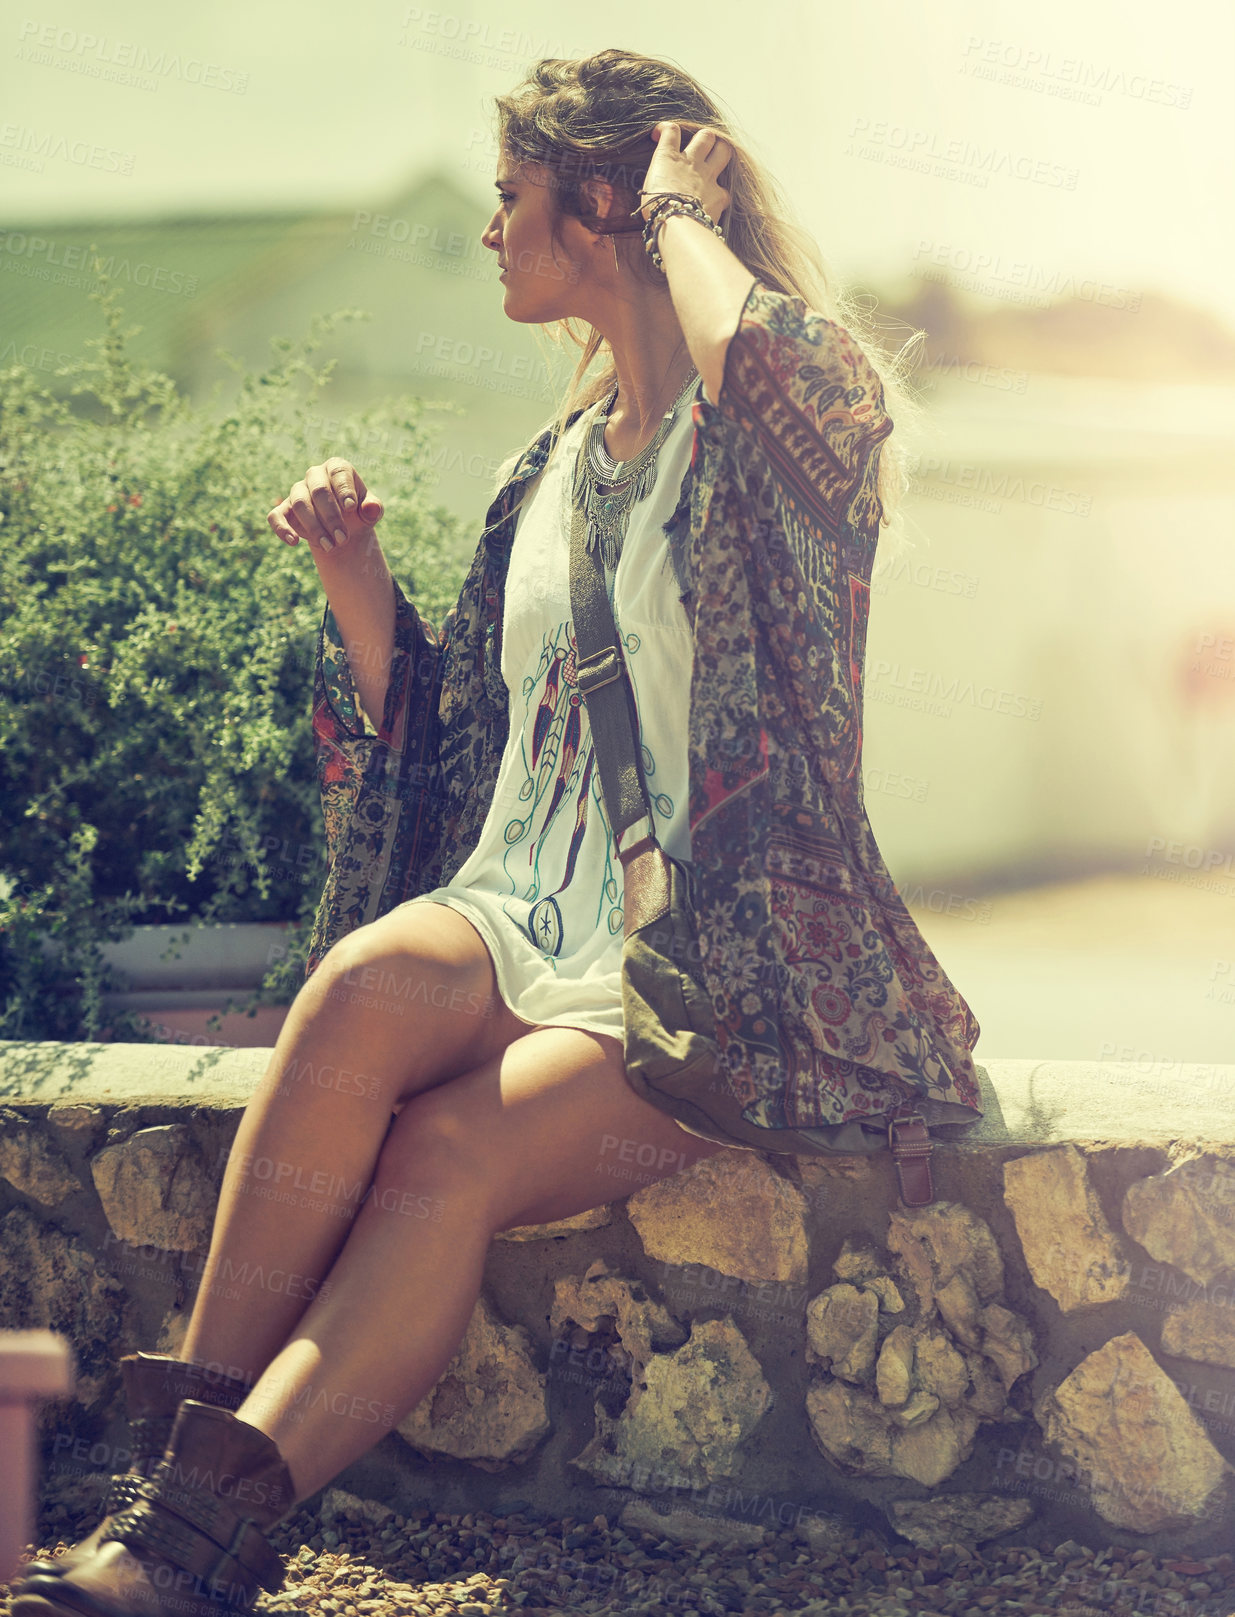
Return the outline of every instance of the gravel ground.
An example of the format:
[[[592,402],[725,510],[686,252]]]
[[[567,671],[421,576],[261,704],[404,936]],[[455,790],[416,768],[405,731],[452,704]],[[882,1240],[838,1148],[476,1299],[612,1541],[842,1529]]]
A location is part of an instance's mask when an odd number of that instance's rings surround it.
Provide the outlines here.
[[[1235,1617],[1235,1557],[1227,1554],[1203,1560],[1155,1558],[1146,1551],[1110,1547],[1099,1554],[1068,1540],[1043,1553],[1024,1543],[957,1544],[930,1551],[913,1549],[903,1541],[865,1529],[830,1550],[812,1549],[792,1533],[767,1531],[755,1545],[683,1544],[597,1517],[590,1521],[549,1517],[530,1509],[507,1515],[416,1512],[406,1517],[369,1506],[379,1523],[354,1513],[320,1515],[303,1509],[276,1526],[269,1536],[289,1568],[283,1590],[261,1597],[257,1610],[339,1617],[472,1617],[512,1611],[620,1614],[624,1617],[714,1617],[721,1613],[900,1616],[912,1613],[945,1613],[968,1617],[1005,1613],[1111,1614],[1120,1617]],[[60,1554],[94,1527],[98,1512],[53,1506],[39,1519],[39,1555]],[[9,1611],[8,1588],[0,1584],[0,1615]]]

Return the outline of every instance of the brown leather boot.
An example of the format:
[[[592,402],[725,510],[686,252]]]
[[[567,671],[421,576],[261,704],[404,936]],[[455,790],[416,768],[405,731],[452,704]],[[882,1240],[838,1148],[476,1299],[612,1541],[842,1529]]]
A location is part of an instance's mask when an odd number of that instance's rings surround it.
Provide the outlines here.
[[[60,1575],[95,1551],[101,1534],[112,1516],[136,1501],[140,1481],[149,1477],[162,1459],[180,1402],[187,1397],[233,1411],[241,1406],[257,1377],[250,1375],[237,1375],[169,1356],[139,1352],[119,1359],[130,1431],[129,1465],[126,1472],[113,1475],[103,1506],[102,1519],[94,1531],[59,1557],[29,1561],[21,1570],[27,1576],[43,1574]]]
[[[284,1565],[263,1532],[289,1514],[296,1504],[293,1479],[276,1443],[259,1429],[226,1410],[189,1398],[180,1404],[164,1456],[151,1477],[138,1481],[139,1498],[104,1523],[95,1552],[58,1576],[37,1573],[15,1583],[10,1606],[11,1617],[214,1617],[251,1611],[262,1589],[277,1592],[285,1578]]]

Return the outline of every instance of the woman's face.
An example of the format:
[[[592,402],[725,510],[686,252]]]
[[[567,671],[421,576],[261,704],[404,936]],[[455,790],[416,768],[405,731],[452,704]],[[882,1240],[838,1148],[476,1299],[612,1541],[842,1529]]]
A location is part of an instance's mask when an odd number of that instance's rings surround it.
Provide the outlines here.
[[[577,288],[586,269],[592,238],[579,221],[569,217],[562,221],[559,246],[550,241],[550,195],[543,166],[531,163],[518,166],[503,154],[498,163],[496,178],[498,206],[481,239],[484,245],[494,250],[498,264],[504,268],[500,280],[505,292],[504,313],[514,321],[530,323],[548,322],[581,312]]]

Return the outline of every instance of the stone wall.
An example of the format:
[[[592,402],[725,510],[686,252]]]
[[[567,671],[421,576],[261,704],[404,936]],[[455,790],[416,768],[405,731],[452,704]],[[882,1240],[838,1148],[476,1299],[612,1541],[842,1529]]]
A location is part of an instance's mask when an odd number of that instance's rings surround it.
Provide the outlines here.
[[[1051,1546],[1064,1539],[1205,1556],[1230,1544],[1235,1419],[1235,1067],[1180,1069],[1169,1086],[1118,1064],[994,1061],[979,1069],[987,1115],[975,1128],[935,1131],[933,1205],[905,1208],[888,1154],[813,1159],[725,1151],[669,1179],[640,1186],[637,1159],[619,1166],[613,1203],[558,1225],[512,1230],[493,1241],[481,1296],[461,1348],[431,1394],[337,1479],[340,1487],[396,1506],[502,1510],[523,1503],[583,1518],[602,1511],[637,1525],[668,1509],[673,1523],[792,1525],[814,1543],[856,1522],[882,1521],[916,1544],[977,1543],[1014,1529],[1017,1541]],[[72,1342],[77,1393],[39,1410],[45,1487],[101,1486],[126,1435],[115,1363],[125,1352],[178,1352],[207,1250],[223,1166],[245,1103],[270,1059],[266,1050],[0,1042],[0,1328],[51,1327]]]

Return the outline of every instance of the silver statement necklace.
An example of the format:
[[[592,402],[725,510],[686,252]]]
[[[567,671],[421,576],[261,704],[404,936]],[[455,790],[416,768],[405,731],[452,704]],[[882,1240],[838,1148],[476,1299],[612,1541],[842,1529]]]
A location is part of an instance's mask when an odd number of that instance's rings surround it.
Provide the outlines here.
[[[576,462],[573,492],[575,509],[582,507],[587,519],[585,543],[592,555],[598,554],[606,567],[615,571],[633,506],[651,491],[655,480],[658,455],[680,409],[698,380],[699,372],[694,368],[675,401],[670,405],[651,440],[629,461],[616,461],[605,448],[604,433],[617,393],[617,382],[586,431]]]

